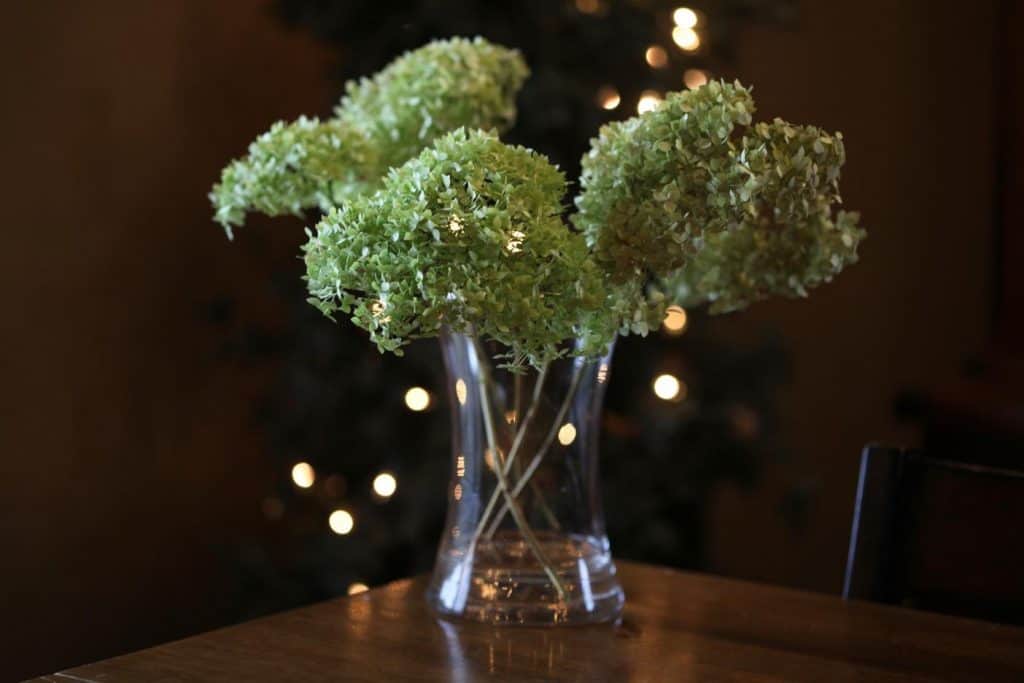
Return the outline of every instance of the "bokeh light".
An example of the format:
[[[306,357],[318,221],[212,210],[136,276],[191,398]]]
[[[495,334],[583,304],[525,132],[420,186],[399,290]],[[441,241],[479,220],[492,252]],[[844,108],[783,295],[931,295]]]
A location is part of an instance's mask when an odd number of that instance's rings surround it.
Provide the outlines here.
[[[641,95],[637,107],[637,113],[642,114],[655,110],[662,100],[661,94],[656,91],[650,90],[645,90]]]
[[[699,36],[695,30],[691,28],[685,28],[677,25],[672,32],[672,37],[677,46],[686,51],[695,51],[700,47],[701,41]]]
[[[684,308],[677,305],[673,305],[668,307],[663,323],[665,331],[673,335],[681,334],[685,330],[687,323],[687,314]]]
[[[365,584],[360,582],[353,582],[347,589],[347,594],[350,596],[369,591],[369,587]]]
[[[604,109],[610,111],[616,109],[621,102],[621,97],[617,89],[611,86],[604,86],[598,90],[596,99],[599,106]]]
[[[306,462],[299,462],[292,467],[291,473],[292,481],[297,487],[305,489],[312,487],[315,481],[315,472],[312,466]]]
[[[397,491],[397,479],[390,473],[386,472],[382,472],[375,477],[372,483],[373,490],[379,496],[383,498],[390,498]]]
[[[700,69],[687,69],[684,73],[683,78],[686,88],[695,89],[706,84],[709,80],[707,72]]]
[[[565,446],[567,446],[573,443],[576,437],[577,433],[575,426],[571,423],[565,423],[559,430],[557,436],[559,443]]]
[[[667,401],[679,400],[684,397],[683,385],[676,376],[669,374],[662,374],[656,377],[652,385],[653,390],[656,396],[661,399]]]
[[[405,394],[405,403],[408,408],[413,411],[418,412],[424,411],[430,406],[431,400],[430,394],[423,387],[411,387]]]
[[[354,528],[354,518],[347,510],[341,509],[337,509],[331,513],[328,520],[331,530],[338,535],[348,535]]]
[[[652,45],[645,50],[645,60],[650,67],[657,68],[662,68],[666,66],[668,62],[668,55],[664,48],[658,45]]]
[[[697,26],[699,18],[695,11],[687,7],[680,7],[674,10],[672,17],[676,26],[684,28],[693,28]]]

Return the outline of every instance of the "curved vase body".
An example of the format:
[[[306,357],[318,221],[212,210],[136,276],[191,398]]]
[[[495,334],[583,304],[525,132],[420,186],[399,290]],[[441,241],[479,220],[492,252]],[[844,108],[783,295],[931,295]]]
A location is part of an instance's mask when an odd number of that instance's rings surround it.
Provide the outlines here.
[[[453,467],[447,520],[428,593],[430,604],[441,614],[497,624],[553,625],[603,622],[619,617],[624,601],[605,533],[598,478],[598,442],[601,408],[611,354],[596,360],[568,358],[553,362],[545,372],[530,368],[516,374],[500,369],[500,347],[482,345],[465,335],[447,333],[441,337],[452,412]]]

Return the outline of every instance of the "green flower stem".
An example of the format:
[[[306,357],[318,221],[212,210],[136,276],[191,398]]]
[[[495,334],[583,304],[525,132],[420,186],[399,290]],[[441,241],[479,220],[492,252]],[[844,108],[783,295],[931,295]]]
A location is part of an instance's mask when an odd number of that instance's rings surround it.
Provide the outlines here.
[[[539,372],[535,384],[532,401],[524,418],[519,425],[517,432],[507,458],[504,462],[504,473],[507,479],[512,469],[514,463],[518,464],[516,458],[525,435],[534,417],[541,397],[549,366],[545,363]],[[496,488],[492,494],[477,525],[470,543],[471,548],[475,547],[485,528],[500,498],[502,492],[500,488]],[[554,521],[553,528],[558,528],[557,520],[553,520],[553,514],[545,504],[545,510],[550,522]],[[517,395],[521,386],[517,375],[516,382]]]
[[[541,565],[562,601],[567,600],[567,592],[535,535],[530,527],[518,502],[511,494],[503,464],[496,463],[494,471],[498,480],[498,486],[506,500],[506,508],[511,514],[525,541]],[[498,452],[496,443],[493,412],[490,404],[489,389],[491,382],[490,369],[479,340],[474,336],[473,341],[479,365],[478,380],[484,417],[485,431],[490,451],[497,457]]]
[[[517,482],[511,493],[511,499],[514,503],[527,484],[532,482],[532,477],[538,468],[557,435],[580,383],[582,376],[583,363],[575,368],[567,394],[544,441]],[[507,513],[512,511],[507,501],[494,519],[486,533],[488,539],[492,538]]]

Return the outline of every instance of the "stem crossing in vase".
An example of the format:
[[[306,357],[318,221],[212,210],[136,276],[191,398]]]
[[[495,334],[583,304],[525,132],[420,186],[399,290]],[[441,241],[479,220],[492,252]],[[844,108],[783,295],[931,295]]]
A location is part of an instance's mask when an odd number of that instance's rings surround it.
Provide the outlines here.
[[[541,624],[592,623],[617,618],[624,602],[605,534],[597,476],[597,441],[600,411],[611,355],[591,360],[566,356],[541,367],[511,370],[503,364],[503,350],[470,336],[447,332],[441,339],[450,390],[453,433],[453,477],[449,490],[449,513],[427,598],[439,613],[493,623]]]

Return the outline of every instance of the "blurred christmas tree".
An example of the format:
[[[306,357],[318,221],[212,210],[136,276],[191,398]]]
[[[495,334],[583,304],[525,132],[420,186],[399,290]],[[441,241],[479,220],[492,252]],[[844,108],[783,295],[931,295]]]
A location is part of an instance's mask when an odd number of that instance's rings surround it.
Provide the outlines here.
[[[444,518],[449,441],[441,359],[435,343],[414,343],[404,358],[379,354],[357,327],[333,324],[307,303],[298,268],[275,279],[292,315],[284,329],[254,335],[281,366],[280,378],[259,413],[280,473],[278,487],[263,500],[264,513],[277,532],[242,547],[241,617],[335,595],[429,569]],[[580,159],[601,124],[655,105],[664,92],[701,85],[710,77],[727,77],[738,28],[753,22],[786,23],[795,15],[793,0],[722,0],[683,7],[654,0],[527,0],[516,3],[464,0],[400,0],[384,3],[361,0],[276,0],[275,9],[287,26],[311,31],[338,49],[337,82],[375,72],[399,54],[439,37],[479,35],[522,51],[533,72],[519,99],[519,118],[508,140],[543,151],[571,177],[578,177]],[[602,457],[608,529],[616,555],[694,569],[704,566],[705,515],[710,494],[723,482],[753,484],[764,461],[780,455],[774,437],[774,392],[786,377],[784,354],[775,342],[737,350],[712,337],[701,313],[674,309],[653,341],[625,338],[618,343],[608,391]]]

